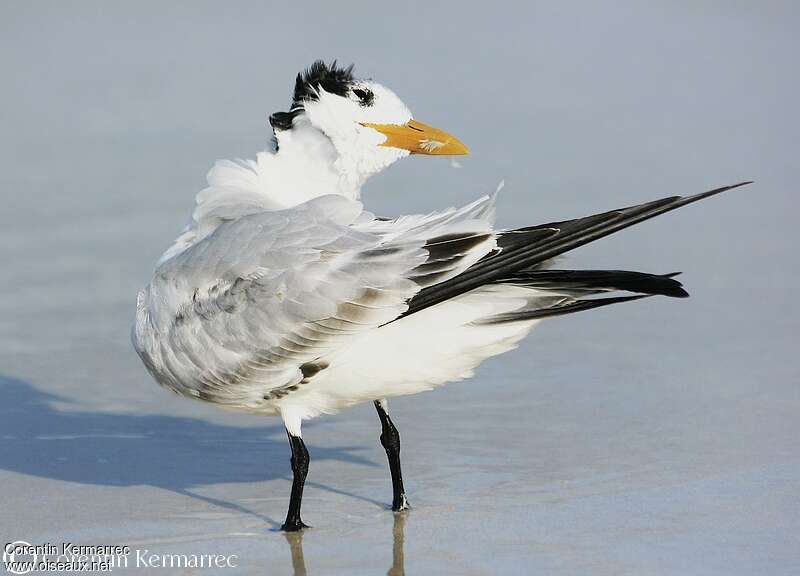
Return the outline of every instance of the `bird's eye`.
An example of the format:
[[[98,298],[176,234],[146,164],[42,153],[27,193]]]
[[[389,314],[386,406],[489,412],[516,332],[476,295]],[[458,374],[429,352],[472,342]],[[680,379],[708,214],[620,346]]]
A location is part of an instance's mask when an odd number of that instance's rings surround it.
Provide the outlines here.
[[[353,94],[358,98],[361,106],[371,106],[374,100],[374,96],[373,92],[367,89],[356,88],[352,90]]]

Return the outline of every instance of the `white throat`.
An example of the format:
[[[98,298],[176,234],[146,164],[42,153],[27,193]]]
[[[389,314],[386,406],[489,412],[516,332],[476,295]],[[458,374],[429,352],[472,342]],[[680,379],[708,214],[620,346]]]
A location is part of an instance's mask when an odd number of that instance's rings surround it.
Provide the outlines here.
[[[284,208],[294,206],[316,197],[328,194],[337,194],[356,200],[360,198],[361,188],[371,174],[358,171],[350,162],[337,151],[329,137],[313,126],[304,114],[295,119],[292,130],[276,132],[278,151],[269,157],[271,161],[264,169],[266,178],[264,192]],[[266,155],[262,152],[259,156],[259,164]]]

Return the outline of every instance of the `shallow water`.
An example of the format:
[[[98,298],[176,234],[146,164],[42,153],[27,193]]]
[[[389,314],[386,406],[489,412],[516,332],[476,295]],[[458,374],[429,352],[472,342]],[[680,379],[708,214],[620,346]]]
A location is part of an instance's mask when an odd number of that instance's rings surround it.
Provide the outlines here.
[[[4,6],[0,59],[13,70],[0,102],[5,126],[0,138],[0,184],[5,207],[0,218],[0,483],[0,539],[125,545],[162,554],[236,554],[240,573],[389,574],[794,574],[800,559],[800,384],[797,247],[797,81],[789,66],[796,51],[796,10],[699,9],[691,14],[660,10],[564,12],[551,6],[465,14],[430,6],[416,33],[430,41],[456,17],[458,54],[413,43],[399,60],[390,47],[403,40],[395,27],[363,27],[381,15],[341,4],[349,14],[333,36],[311,33],[299,56],[270,60],[270,46],[290,41],[291,25],[260,35],[259,22],[298,20],[277,10],[219,14],[210,4],[192,13],[102,12],[88,5],[65,13]],[[391,401],[391,413],[402,435],[404,474],[413,510],[399,517],[387,511],[391,493],[375,410],[367,405],[309,423],[303,429],[312,460],[302,517],[315,528],[294,538],[275,531],[284,517],[290,484],[288,450],[280,421],[230,414],[172,396],[149,380],[128,342],[136,294],[158,256],[185,222],[204,173],[216,157],[250,156],[265,143],[266,112],[285,106],[293,73],[321,53],[350,59],[397,90],[425,120],[451,130],[473,148],[458,170],[441,161],[411,158],[369,184],[368,208],[387,215],[469,201],[505,178],[498,219],[505,227],[563,218],[754,178],[758,184],[682,210],[580,250],[563,266],[679,271],[693,297],[687,300],[651,299],[546,322],[518,350],[484,364],[473,379],[424,395]],[[331,16],[307,12],[299,19],[315,29]],[[512,40],[474,45],[478,32]],[[496,109],[508,110],[515,121],[499,121]],[[252,68],[242,55],[266,55]]]

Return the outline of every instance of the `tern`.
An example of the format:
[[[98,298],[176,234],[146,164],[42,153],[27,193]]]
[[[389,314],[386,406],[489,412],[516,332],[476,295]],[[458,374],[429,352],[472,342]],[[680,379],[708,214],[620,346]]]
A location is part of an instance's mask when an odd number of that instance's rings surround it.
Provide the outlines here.
[[[454,136],[416,120],[403,102],[386,86],[354,76],[352,68],[318,61],[297,76],[290,110],[269,116],[274,136],[272,149],[259,153],[254,161],[218,161],[208,174],[208,186],[198,194],[191,222],[159,260],[149,284],[139,292],[132,343],[155,381],[176,393],[234,410],[281,417],[289,438],[293,479],[284,531],[305,529],[299,510],[310,459],[301,434],[302,421],[364,402],[374,402],[381,424],[380,441],[387,454],[393,490],[392,511],[409,508],[401,474],[399,433],[388,413],[388,398],[419,393],[471,376],[480,362],[514,348],[542,319],[652,296],[688,297],[675,275],[613,270],[565,270],[552,268],[553,259],[575,248],[671,210],[749,183],[745,182],[686,197],[676,196],[581,218],[508,230],[493,228],[496,192],[462,207],[389,219],[373,216],[360,202],[361,188],[369,178],[407,155],[466,155],[469,149]]]

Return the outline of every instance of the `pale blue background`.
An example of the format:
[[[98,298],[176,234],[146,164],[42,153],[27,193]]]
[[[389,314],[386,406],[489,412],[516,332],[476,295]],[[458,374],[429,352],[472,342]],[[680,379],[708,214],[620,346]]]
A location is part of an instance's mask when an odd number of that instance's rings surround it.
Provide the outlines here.
[[[498,224],[509,227],[560,219],[754,178],[757,184],[687,208],[579,250],[564,265],[682,272],[691,300],[652,299],[547,322],[515,352],[486,363],[473,380],[391,404],[403,437],[404,463],[412,510],[404,528],[404,564],[409,574],[796,574],[800,559],[800,385],[797,247],[800,14],[794,2],[448,2],[213,2],[6,2],[0,8],[0,270],[0,539],[128,544],[166,553],[238,553],[241,573],[291,573],[290,546],[273,530],[283,517],[289,486],[288,451],[279,421],[236,416],[171,396],[150,381],[128,343],[136,292],[147,280],[153,263],[186,221],[206,171],[218,157],[251,157],[269,141],[267,114],[287,107],[295,73],[317,58],[337,58],[398,91],[418,118],[459,135],[473,151],[456,170],[445,160],[410,158],[368,183],[367,207],[385,216],[468,202],[505,179]],[[317,527],[303,537],[304,564],[310,574],[374,574],[400,567],[400,525],[393,532],[388,475],[371,406],[312,423],[304,432],[313,458],[303,518]]]

